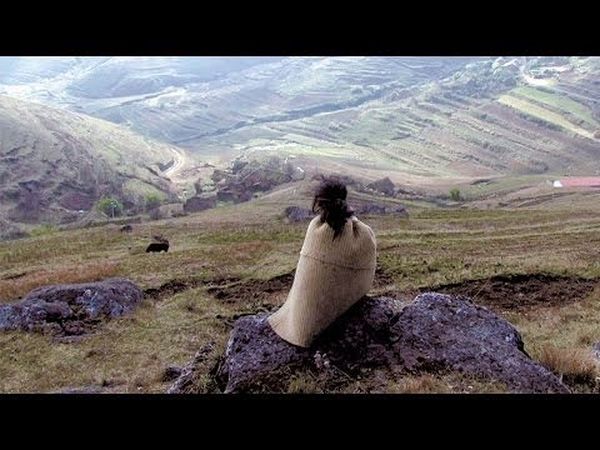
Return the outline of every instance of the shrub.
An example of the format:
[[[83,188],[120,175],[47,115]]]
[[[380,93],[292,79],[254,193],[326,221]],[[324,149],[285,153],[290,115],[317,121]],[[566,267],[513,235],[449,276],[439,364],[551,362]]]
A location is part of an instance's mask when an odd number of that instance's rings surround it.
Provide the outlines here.
[[[454,188],[449,191],[450,198],[454,201],[459,201],[461,200],[461,196],[460,191],[458,188]]]
[[[145,203],[146,211],[150,211],[155,209],[159,207],[162,201],[162,199],[156,194],[148,194],[145,199]]]
[[[104,197],[97,202],[96,206],[97,210],[105,214],[110,217],[117,217],[123,214],[123,207],[122,203],[118,200],[110,197]]]

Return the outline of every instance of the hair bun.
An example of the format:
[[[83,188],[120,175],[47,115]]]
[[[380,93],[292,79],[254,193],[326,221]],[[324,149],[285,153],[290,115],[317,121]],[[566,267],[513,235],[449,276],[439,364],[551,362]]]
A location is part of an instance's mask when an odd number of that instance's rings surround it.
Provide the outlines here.
[[[342,232],[347,218],[351,217],[353,213],[348,207],[346,200],[347,194],[347,189],[345,185],[335,178],[323,179],[315,194],[312,211],[320,213],[321,220],[326,222],[334,229],[334,239]]]

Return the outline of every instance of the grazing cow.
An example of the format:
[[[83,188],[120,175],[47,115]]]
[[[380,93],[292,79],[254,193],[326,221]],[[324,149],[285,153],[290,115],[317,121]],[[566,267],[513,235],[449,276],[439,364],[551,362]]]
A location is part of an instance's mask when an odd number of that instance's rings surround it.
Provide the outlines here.
[[[153,252],[168,252],[169,246],[169,241],[166,239],[161,235],[157,236],[154,236],[154,239],[159,242],[154,242],[149,245],[146,250],[146,253]]]
[[[169,243],[152,243],[147,247],[146,251],[147,253],[152,252],[160,252],[165,251],[163,252],[168,252],[169,247]]]

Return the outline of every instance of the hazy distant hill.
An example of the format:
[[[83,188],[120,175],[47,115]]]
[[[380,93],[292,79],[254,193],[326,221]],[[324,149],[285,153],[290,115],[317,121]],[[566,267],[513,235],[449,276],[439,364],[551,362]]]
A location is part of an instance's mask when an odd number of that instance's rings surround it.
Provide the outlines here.
[[[26,75],[27,71],[50,73],[56,67],[52,60],[13,65],[20,69],[18,78],[37,80],[29,83],[12,85],[5,78],[0,87],[7,94],[69,108],[127,125],[144,134],[201,150],[202,145],[194,145],[198,139],[223,135],[241,128],[311,117],[320,113],[353,107],[378,98],[397,88],[411,88],[452,74],[473,58],[166,58],[90,58],[75,62],[59,76],[49,76],[45,81],[34,75]]]
[[[120,192],[131,206],[144,190],[170,191],[169,182],[147,169],[177,159],[176,146],[186,148],[199,162],[189,159],[191,166],[209,161],[224,164],[241,155],[251,159],[274,154],[296,158],[297,163],[374,180],[388,175],[394,181],[417,185],[440,179],[467,181],[474,178],[531,175],[596,175],[600,173],[600,58],[401,58],[361,57],[349,58],[0,58],[0,93],[95,116],[119,125],[2,98],[3,126],[0,168],[3,197],[2,211],[16,221],[51,220],[57,210],[60,217],[73,218],[72,197],[85,207],[102,192]],[[28,212],[18,207],[26,197],[27,186],[43,186],[44,196],[33,203],[43,205]],[[188,165],[186,175],[190,179],[202,173]],[[140,135],[165,142],[144,144]],[[56,181],[50,173],[60,170]]]
[[[20,68],[20,77],[38,81],[1,87],[8,94],[78,110],[124,125],[144,135],[185,147],[202,156],[226,162],[241,153],[251,156],[272,153],[306,156],[354,170],[397,173],[415,177],[437,176],[462,177],[551,173],[595,174],[600,168],[596,133],[599,129],[599,58],[358,58],[139,58],[77,59],[63,75],[41,81],[39,76],[25,75],[28,70],[56,74],[63,65],[49,60],[43,71],[31,62]]]
[[[0,214],[4,221],[33,224],[43,222],[54,223],[75,220],[81,215],[80,210],[88,211],[101,196],[110,195],[118,197],[129,210],[142,206],[146,194],[154,193],[166,199],[176,197],[174,185],[161,173],[161,169],[178,157],[173,147],[144,138],[130,131],[105,121],[44,106],[0,96]]]
[[[178,142],[203,154],[244,153],[251,156],[270,153],[302,155],[341,164],[344,170],[394,173],[419,179],[426,177],[473,177],[536,174],[597,174],[600,169],[600,88],[600,58],[492,58],[449,67],[442,65],[437,72],[430,67],[402,78],[398,69],[389,69],[390,82],[379,81],[376,88],[362,87],[363,98],[354,100],[322,101],[314,106],[260,118],[254,117],[230,126],[214,125],[213,130]],[[315,85],[339,98],[346,92],[341,81],[336,89],[334,80],[357,80],[356,72],[337,60]],[[306,87],[302,91],[306,102],[316,102],[317,95]],[[206,113],[220,111],[225,99],[207,106]],[[393,64],[382,59],[381,66],[389,68]],[[231,97],[240,97],[249,91],[238,91]],[[375,69],[375,63],[371,60],[362,63]],[[376,73],[386,73],[383,67]],[[285,102],[293,97],[288,93]],[[295,82],[289,86],[303,86]],[[197,120],[205,126],[207,121]]]

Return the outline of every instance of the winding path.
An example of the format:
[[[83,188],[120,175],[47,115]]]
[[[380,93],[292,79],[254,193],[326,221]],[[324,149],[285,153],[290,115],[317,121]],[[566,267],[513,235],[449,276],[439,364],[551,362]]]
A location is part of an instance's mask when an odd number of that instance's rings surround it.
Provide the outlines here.
[[[174,161],[173,165],[164,172],[164,175],[174,181],[177,176],[184,166],[187,161],[187,158],[185,154],[182,150],[171,147],[171,151],[173,152]]]

